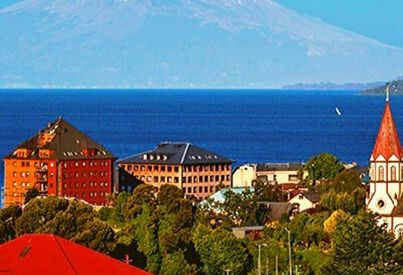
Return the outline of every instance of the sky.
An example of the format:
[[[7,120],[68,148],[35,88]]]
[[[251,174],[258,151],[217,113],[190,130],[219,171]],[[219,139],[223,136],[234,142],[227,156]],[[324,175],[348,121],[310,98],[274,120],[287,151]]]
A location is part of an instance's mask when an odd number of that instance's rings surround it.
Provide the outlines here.
[[[302,13],[317,17],[328,23],[362,34],[391,45],[403,47],[403,28],[400,27],[403,25],[403,0],[274,0],[287,7],[298,11]],[[21,0],[0,0],[0,8],[17,2]]]
[[[317,17],[330,24],[350,30],[367,36],[391,45],[403,47],[403,0],[274,0],[287,7],[312,16]]]

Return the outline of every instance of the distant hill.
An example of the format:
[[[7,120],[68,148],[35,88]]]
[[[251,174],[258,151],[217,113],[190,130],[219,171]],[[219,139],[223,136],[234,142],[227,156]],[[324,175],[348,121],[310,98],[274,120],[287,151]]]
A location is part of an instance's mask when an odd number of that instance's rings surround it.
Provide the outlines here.
[[[384,84],[384,82],[378,81],[379,82],[363,83],[348,83],[340,84],[328,82],[314,83],[299,83],[297,84],[284,86],[282,89],[291,90],[354,90],[361,91],[376,88]]]
[[[76,0],[23,0],[0,10],[0,88],[21,87],[143,88],[248,88],[260,88],[281,87],[290,83],[317,83],[323,81],[338,83],[358,82],[363,83],[378,79],[385,79],[402,73],[403,48],[391,46],[362,35],[333,26],[317,18],[305,15],[282,6],[277,1],[263,0],[245,1],[241,0]]]
[[[399,78],[390,82],[390,93],[396,95],[403,95],[403,78]],[[388,83],[381,83],[383,84],[376,87],[367,89],[363,91],[363,94],[370,95],[384,95],[386,90],[386,85],[387,87]]]

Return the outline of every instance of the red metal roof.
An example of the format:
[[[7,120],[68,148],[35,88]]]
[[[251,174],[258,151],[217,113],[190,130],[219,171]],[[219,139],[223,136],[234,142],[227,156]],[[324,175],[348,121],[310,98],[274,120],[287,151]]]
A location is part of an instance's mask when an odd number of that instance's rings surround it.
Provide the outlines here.
[[[374,159],[378,158],[381,154],[384,158],[389,159],[394,154],[397,158],[401,158],[402,150],[398,134],[393,117],[390,106],[389,102],[386,102],[385,108],[383,116],[376,141],[373,151],[372,155]]]
[[[59,274],[57,275],[66,274],[127,274],[150,275],[150,273],[124,263],[105,255],[75,243],[54,235],[48,234],[28,234],[8,242],[0,246],[0,274]]]

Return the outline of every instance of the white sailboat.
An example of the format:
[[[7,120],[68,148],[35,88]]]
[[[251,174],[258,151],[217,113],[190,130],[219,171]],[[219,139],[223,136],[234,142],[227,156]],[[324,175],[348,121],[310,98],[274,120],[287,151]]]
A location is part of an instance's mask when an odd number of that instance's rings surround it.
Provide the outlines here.
[[[338,107],[335,107],[335,112],[336,110],[337,115],[341,116],[342,114],[342,113]]]

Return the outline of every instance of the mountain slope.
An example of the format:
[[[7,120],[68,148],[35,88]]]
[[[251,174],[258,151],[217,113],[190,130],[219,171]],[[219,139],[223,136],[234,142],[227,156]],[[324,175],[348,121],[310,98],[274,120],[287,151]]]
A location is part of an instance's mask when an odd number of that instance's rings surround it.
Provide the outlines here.
[[[387,79],[403,72],[403,50],[327,24],[315,18],[305,16],[285,8],[273,1],[265,0],[76,0],[26,0],[0,11],[0,36],[5,38],[0,51],[0,86],[75,87],[274,87],[297,82],[367,82],[380,79]]]

